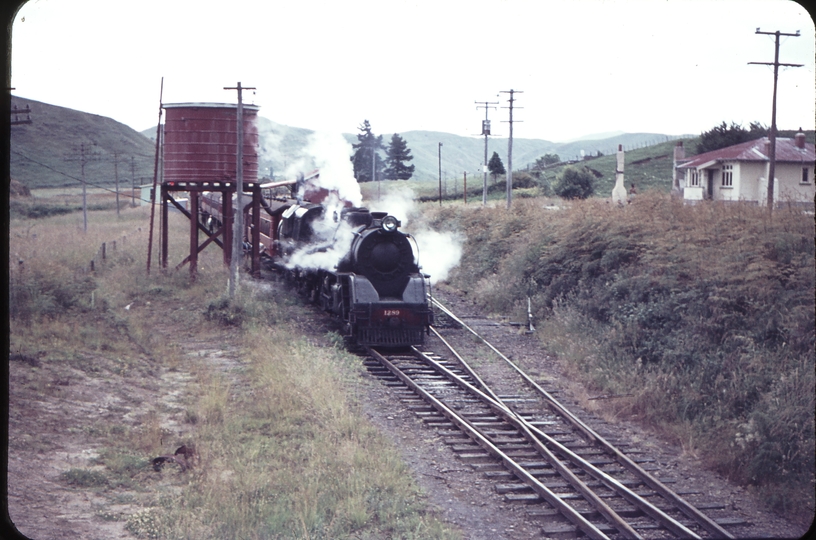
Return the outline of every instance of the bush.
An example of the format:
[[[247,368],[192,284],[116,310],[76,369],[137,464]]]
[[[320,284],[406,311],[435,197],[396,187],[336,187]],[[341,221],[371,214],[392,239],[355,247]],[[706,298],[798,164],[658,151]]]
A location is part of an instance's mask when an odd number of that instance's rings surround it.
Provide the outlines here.
[[[558,177],[553,188],[556,195],[566,199],[585,199],[591,196],[594,192],[594,175],[585,168],[581,169],[574,167],[566,167]]]
[[[106,475],[100,471],[84,469],[73,468],[60,474],[60,478],[67,484],[78,487],[96,487],[108,485],[108,481]]]
[[[232,302],[227,298],[223,298],[213,301],[208,304],[204,315],[207,320],[218,322],[225,326],[235,326],[240,327],[243,323],[246,317],[246,313],[243,307],[234,302]]]

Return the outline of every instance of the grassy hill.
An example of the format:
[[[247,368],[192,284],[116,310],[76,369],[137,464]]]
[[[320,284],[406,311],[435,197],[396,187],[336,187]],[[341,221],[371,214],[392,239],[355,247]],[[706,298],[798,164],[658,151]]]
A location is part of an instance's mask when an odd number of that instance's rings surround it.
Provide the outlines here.
[[[89,185],[113,185],[117,167],[120,185],[127,186],[134,181],[138,185],[152,180],[155,152],[153,143],[138,132],[112,119],[19,97],[13,95],[11,104],[21,110],[30,107],[31,123],[11,125],[10,150],[10,176],[30,189],[35,188],[81,185],[82,172],[80,154],[83,145],[86,158],[85,177]],[[18,115],[21,121],[26,115]]]
[[[29,188],[81,185],[80,145],[84,145],[87,158],[85,173],[88,184],[114,184],[114,160],[117,155],[120,184],[128,185],[134,178],[137,185],[153,180],[155,127],[138,132],[112,119],[14,96],[13,103],[19,110],[31,106],[31,123],[11,126],[11,177]],[[635,183],[639,189],[654,188],[666,191],[671,187],[673,149],[677,138],[655,133],[628,133],[605,138],[558,143],[545,140],[515,138],[513,144],[513,167],[515,171],[530,170],[537,159],[548,153],[557,154],[563,160],[580,160],[599,174],[596,189],[597,194],[610,193],[614,184],[615,154],[618,144],[623,145],[626,154],[626,181]],[[436,183],[439,179],[440,143],[442,176],[449,185],[460,184],[465,171],[474,190],[480,185],[485,139],[428,131],[409,131],[400,134],[406,141],[414,158],[415,173],[412,181],[422,184]],[[290,167],[298,163],[298,170],[309,170],[316,165],[306,158],[306,150],[312,130],[284,125],[259,116],[260,149],[259,172],[262,177],[283,178]],[[495,151],[507,166],[508,142],[506,138],[488,138],[488,160]],[[546,169],[537,182],[546,187],[564,167],[560,166]],[[692,155],[696,146],[696,138],[685,138],[686,155]],[[342,134],[349,144],[357,142],[356,133]],[[387,144],[392,134],[383,134],[383,141]],[[793,132],[780,132],[780,136],[792,136]],[[808,140],[813,141],[813,132],[808,132]]]
[[[20,110],[31,107],[31,123],[15,125],[11,127],[11,177],[30,189],[81,185],[82,176],[80,150],[83,145],[86,157],[85,176],[89,185],[113,185],[115,175],[114,161],[118,161],[118,174],[121,185],[142,184],[152,180],[154,163],[155,127],[138,132],[112,119],[15,96],[12,103]],[[424,131],[410,131],[399,134],[406,140],[414,158],[415,172],[413,180],[421,183],[437,181],[439,176],[439,143],[442,142],[441,155],[442,175],[452,183],[466,172],[470,178],[481,178],[481,169],[484,158],[484,139],[479,137],[463,137],[447,133]],[[300,164],[299,169],[308,170],[316,165],[304,154],[313,130],[283,125],[259,116],[260,149],[259,170],[261,177],[283,177],[293,164]],[[516,138],[513,145],[514,170],[526,169],[546,153],[556,153],[563,159],[578,159],[582,155],[612,154],[619,143],[629,148],[667,139],[665,135],[642,133],[616,135],[608,139],[575,141],[559,143],[544,140]],[[506,165],[508,146],[507,138],[492,137],[488,141],[488,159],[496,151]],[[356,134],[343,134],[349,144],[357,142]],[[382,134],[384,142],[388,142],[392,134]]]
[[[627,188],[633,182],[640,192],[647,189],[655,189],[665,192],[671,191],[673,168],[673,156],[674,148],[678,141],[673,140],[625,152],[624,176]],[[584,160],[571,165],[579,167],[588,167],[596,175],[595,190],[596,195],[609,196],[615,184],[615,174],[617,161],[616,150],[606,155]],[[568,164],[562,164],[542,171],[539,181],[542,185],[552,185],[556,178]],[[687,156],[692,155],[697,142],[699,138],[682,140]]]

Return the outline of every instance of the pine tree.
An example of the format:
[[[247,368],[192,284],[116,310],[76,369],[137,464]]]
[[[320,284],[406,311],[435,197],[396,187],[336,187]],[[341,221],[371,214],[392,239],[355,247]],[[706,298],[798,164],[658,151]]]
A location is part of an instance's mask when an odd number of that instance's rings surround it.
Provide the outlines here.
[[[758,122],[751,122],[748,130],[733,121],[729,127],[724,120],[720,125],[715,127],[708,131],[701,133],[700,140],[695,151],[699,154],[757,139],[768,135],[768,129]]]
[[[494,152],[491,158],[488,163],[488,170],[493,177],[494,183],[498,175],[506,174],[505,168],[497,152]]]
[[[386,150],[385,167],[383,174],[386,179],[402,180],[406,180],[412,177],[415,167],[414,165],[407,166],[404,162],[411,161],[413,158],[405,140],[399,135],[395,133],[392,137],[389,145]]]
[[[382,178],[382,174],[384,163],[378,152],[380,150],[384,148],[382,141],[382,136],[376,136],[372,131],[368,120],[365,120],[363,125],[358,127],[361,133],[357,134],[358,143],[351,145],[355,151],[350,158],[353,164],[354,175],[358,182],[367,182]],[[375,173],[372,177],[372,160],[374,160]]]

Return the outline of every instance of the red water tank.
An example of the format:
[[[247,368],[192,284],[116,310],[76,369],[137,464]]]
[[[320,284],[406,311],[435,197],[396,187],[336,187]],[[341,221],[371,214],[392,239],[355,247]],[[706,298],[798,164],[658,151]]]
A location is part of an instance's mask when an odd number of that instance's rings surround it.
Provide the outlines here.
[[[163,137],[164,182],[217,182],[236,181],[237,141],[237,104],[207,103],[178,103],[162,105],[166,113]],[[258,178],[258,157],[259,139],[257,125],[258,106],[242,104],[244,137],[243,152],[243,178],[245,182],[256,182]]]

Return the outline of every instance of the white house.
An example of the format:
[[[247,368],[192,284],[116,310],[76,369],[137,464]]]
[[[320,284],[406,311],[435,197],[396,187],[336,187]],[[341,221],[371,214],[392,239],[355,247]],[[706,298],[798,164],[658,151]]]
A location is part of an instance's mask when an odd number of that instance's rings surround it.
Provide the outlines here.
[[[682,153],[682,146],[675,151],[675,187],[679,187],[685,201],[692,203],[702,200],[733,201],[744,201],[755,202],[763,206],[767,205],[770,145],[768,136],[750,141],[687,158],[678,155],[678,150]],[[790,203],[813,208],[816,189],[814,182],[814,169],[816,165],[816,146],[806,142],[804,133],[797,133],[795,138],[776,138],[774,204]]]

